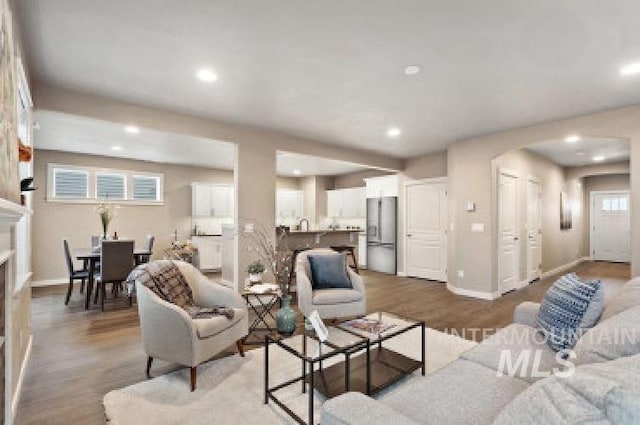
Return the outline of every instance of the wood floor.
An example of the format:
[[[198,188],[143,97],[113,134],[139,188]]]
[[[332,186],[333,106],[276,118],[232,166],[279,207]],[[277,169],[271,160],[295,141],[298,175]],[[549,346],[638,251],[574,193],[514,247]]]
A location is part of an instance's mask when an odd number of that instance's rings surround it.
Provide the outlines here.
[[[75,292],[69,306],[64,305],[64,287],[50,287],[33,289],[33,347],[17,415],[17,425],[38,424],[105,424],[102,404],[102,396],[112,390],[145,380],[145,355],[142,350],[136,308],[130,308],[122,298],[117,305],[107,303],[104,314],[97,308],[87,312],[83,308],[81,295]],[[430,327],[441,330],[455,329],[461,333],[464,328],[498,328],[509,325],[515,305],[523,301],[540,301],[553,278],[534,283],[521,290],[508,294],[496,301],[484,301],[453,295],[442,284],[416,279],[395,277],[364,271],[370,311],[383,310],[418,319],[424,319]],[[629,278],[629,265],[621,264],[586,262],[575,268],[580,276],[602,278],[611,292]],[[177,369],[176,365],[156,361],[151,373],[156,376]],[[466,332],[465,337],[479,339],[482,333]]]

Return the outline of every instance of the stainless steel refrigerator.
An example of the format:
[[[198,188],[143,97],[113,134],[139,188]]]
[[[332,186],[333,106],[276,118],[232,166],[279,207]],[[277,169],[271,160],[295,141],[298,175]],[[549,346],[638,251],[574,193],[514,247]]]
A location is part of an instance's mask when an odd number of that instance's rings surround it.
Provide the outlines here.
[[[379,198],[371,198],[367,199],[367,269],[396,275],[397,271],[397,197],[383,197]]]

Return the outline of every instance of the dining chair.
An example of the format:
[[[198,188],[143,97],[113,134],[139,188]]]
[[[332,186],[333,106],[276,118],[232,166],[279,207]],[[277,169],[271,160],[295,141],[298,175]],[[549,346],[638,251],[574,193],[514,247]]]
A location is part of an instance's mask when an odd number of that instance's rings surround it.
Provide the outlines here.
[[[126,281],[127,277],[134,267],[134,240],[103,240],[101,246],[101,268],[100,273],[96,276],[97,288],[94,304],[97,300],[98,295],[101,299],[101,308],[104,312],[104,304],[106,296],[106,284],[111,283],[114,287],[114,295],[117,295],[117,287]]]
[[[80,293],[84,292],[85,283],[89,276],[89,271],[85,268],[76,270],[73,262],[69,247],[68,241],[65,237],[63,240],[63,248],[69,276],[69,283],[66,297],[65,301],[65,305],[68,305],[73,289],[73,284],[74,280],[81,280],[81,284]]]
[[[153,247],[155,240],[155,236],[151,235],[147,235],[145,239],[144,247],[143,247],[146,252],[147,250],[150,254],[149,255],[145,255],[140,257],[140,263],[148,263],[150,260],[153,251]]]

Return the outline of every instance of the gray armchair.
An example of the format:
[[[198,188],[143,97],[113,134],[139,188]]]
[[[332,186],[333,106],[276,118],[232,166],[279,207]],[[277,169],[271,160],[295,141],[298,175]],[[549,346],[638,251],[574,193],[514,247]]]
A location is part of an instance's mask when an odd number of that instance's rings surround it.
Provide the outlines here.
[[[324,289],[314,290],[311,281],[311,276],[308,255],[341,255],[335,251],[330,249],[314,249],[299,253],[296,259],[296,283],[299,308],[306,318],[312,311],[316,310],[321,318],[338,318],[362,315],[366,313],[366,291],[363,278],[348,267],[347,268],[353,289]]]
[[[196,389],[196,367],[235,343],[241,356],[245,356],[241,340],[248,334],[248,313],[243,298],[233,291],[211,281],[189,263],[175,261],[192,290],[195,303],[202,307],[222,306],[235,309],[233,320],[220,316],[202,319],[193,319],[181,308],[162,299],[149,289],[137,281],[135,283],[144,349],[148,357],[147,366],[147,375],[149,376],[151,365],[154,358],[177,363],[189,367],[191,371],[191,392]]]

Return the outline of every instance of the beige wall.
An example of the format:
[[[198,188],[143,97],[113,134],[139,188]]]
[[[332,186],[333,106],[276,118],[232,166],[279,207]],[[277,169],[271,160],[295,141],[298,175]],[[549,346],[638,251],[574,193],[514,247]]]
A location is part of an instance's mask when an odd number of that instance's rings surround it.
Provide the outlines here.
[[[492,187],[491,160],[507,151],[543,141],[563,139],[567,134],[596,135],[603,137],[617,137],[629,140],[631,149],[631,171],[640,165],[640,107],[629,107],[536,125],[529,127],[500,132],[457,142],[449,147],[447,157],[448,161],[449,203],[451,237],[449,241],[449,282],[454,286],[480,294],[491,293],[496,285],[495,265],[497,261],[497,246],[494,234],[497,222],[496,205],[492,204]],[[640,274],[640,173],[631,172],[632,204],[632,272],[634,276]],[[466,201],[476,201],[477,210],[475,214],[465,213],[464,206]],[[485,233],[473,233],[470,225],[474,222],[484,222]],[[465,270],[464,280],[457,277],[457,270]]]
[[[443,151],[406,159],[404,165],[403,174],[406,175],[408,179],[420,179],[447,176],[447,169],[448,165],[447,160],[447,151]]]
[[[377,177],[389,174],[391,174],[387,171],[386,171],[371,169],[373,170],[367,170],[351,173],[334,176],[334,188],[339,189],[361,187],[365,187],[365,178]]]
[[[584,197],[582,179],[566,179],[564,168],[541,156],[525,150],[520,149],[503,154],[492,161],[492,186],[497,187],[497,178],[499,170],[503,168],[516,173],[519,177],[519,188],[518,192],[519,214],[518,218],[520,245],[520,282],[526,282],[528,269],[527,258],[527,181],[531,178],[539,182],[541,186],[541,192],[542,267],[543,273],[572,262],[582,257],[582,250],[584,238],[584,220],[583,201]],[[564,191],[573,207],[572,229],[560,230],[560,193]],[[491,291],[499,291],[497,281]],[[496,206],[498,201],[496,196],[495,202]]]
[[[164,249],[168,248],[172,239],[174,230],[178,230],[178,239],[184,240],[189,238],[191,230],[191,183],[195,181],[224,184],[233,184],[233,173],[229,171],[131,160],[44,150],[38,150],[35,155],[34,172],[39,190],[34,193],[33,256],[34,280],[38,281],[61,278],[67,275],[61,247],[62,238],[69,238],[70,246],[78,248],[89,246],[91,235],[98,235],[101,231],[95,204],[74,204],[55,202],[46,202],[47,164],[54,163],[164,173],[164,205],[159,206],[147,205],[122,205],[117,209],[115,217],[110,227],[110,232],[115,231],[123,237],[136,239],[136,245],[142,245],[147,234],[152,234],[156,237],[154,258],[160,258]]]
[[[584,178],[584,191],[585,193],[583,207],[585,212],[584,229],[585,239],[584,237],[583,254],[585,256],[590,256],[590,218],[591,208],[590,193],[593,191],[605,191],[630,190],[630,175],[628,174],[619,174],[601,175],[589,176]]]

